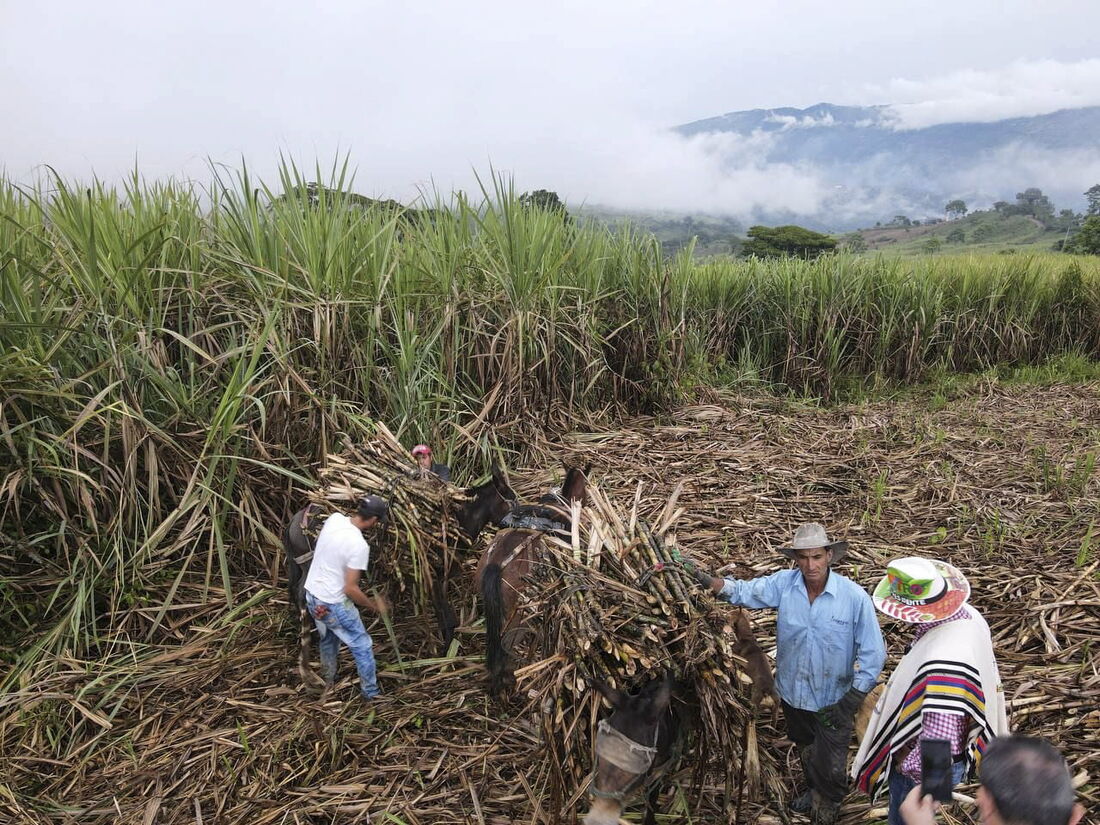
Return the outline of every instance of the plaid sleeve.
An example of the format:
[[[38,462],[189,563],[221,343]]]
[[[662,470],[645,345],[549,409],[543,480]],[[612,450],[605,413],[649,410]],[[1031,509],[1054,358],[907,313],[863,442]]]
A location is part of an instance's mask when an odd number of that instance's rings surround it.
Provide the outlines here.
[[[926,739],[945,739],[950,742],[952,755],[962,754],[969,720],[965,715],[930,711],[922,714],[922,728],[913,747],[902,764],[901,773],[915,782],[921,781],[921,758],[919,742]]]

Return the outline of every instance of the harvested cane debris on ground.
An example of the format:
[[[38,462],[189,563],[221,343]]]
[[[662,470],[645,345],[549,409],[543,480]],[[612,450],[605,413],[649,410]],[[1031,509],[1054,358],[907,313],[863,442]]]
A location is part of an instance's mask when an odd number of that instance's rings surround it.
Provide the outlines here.
[[[162,593],[112,618],[94,657],[67,660],[48,677],[33,676],[0,700],[0,820],[18,823],[138,823],[255,825],[360,821],[422,823],[550,823],[555,766],[544,755],[540,685],[563,661],[537,653],[519,664],[520,703],[502,711],[485,697],[479,615],[469,580],[477,553],[458,554],[465,573],[454,580],[453,598],[462,618],[455,657],[435,658],[438,634],[431,619],[398,602],[393,621],[404,659],[400,663],[380,622],[370,624],[387,699],[373,708],[360,703],[350,661],[342,660],[343,681],[330,705],[305,692],[296,671],[295,623],[279,580],[235,580],[233,599],[208,582],[185,576],[157,635],[149,639]],[[639,514],[660,514],[680,482],[676,544],[698,562],[746,576],[771,572],[784,563],[772,550],[802,520],[819,520],[853,545],[842,572],[869,587],[893,556],[938,555],[961,567],[973,585],[973,599],[992,627],[1014,728],[1050,738],[1067,756],[1090,814],[1100,809],[1097,733],[1100,728],[1100,473],[1100,385],[1007,388],[987,383],[961,396],[823,409],[769,399],[714,396],[659,420],[645,419],[532,447],[509,475],[523,498],[546,489],[563,454],[573,464],[597,461],[593,476],[602,494],[629,514],[641,480]],[[674,812],[663,824],[721,820],[726,788],[706,781],[696,805],[687,769],[664,804]],[[793,770],[790,748],[767,719],[756,730],[765,783],[769,756],[786,771]],[[845,823],[882,821],[855,793],[845,804]],[[773,649],[774,615],[765,611],[750,614],[764,649]],[[780,821],[765,792],[765,802],[744,808],[745,820]],[[893,662],[907,638],[894,624],[883,624]],[[586,772],[589,756],[580,740],[570,770]],[[971,809],[962,808],[955,819],[974,823]],[[724,618],[734,610],[719,603],[714,609]]]

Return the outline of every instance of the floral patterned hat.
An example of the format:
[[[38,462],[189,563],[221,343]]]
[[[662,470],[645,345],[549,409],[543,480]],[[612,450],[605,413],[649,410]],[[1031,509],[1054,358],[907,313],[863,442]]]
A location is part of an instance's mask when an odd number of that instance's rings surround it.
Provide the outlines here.
[[[970,594],[970,585],[959,569],[943,561],[918,557],[907,557],[892,561],[888,566],[886,575],[881,579],[872,592],[872,601],[879,611],[895,619],[916,624],[927,624],[948,618],[962,608]]]

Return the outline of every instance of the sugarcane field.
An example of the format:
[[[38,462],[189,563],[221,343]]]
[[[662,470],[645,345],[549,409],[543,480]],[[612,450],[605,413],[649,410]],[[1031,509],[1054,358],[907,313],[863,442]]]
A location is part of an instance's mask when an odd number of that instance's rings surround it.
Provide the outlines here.
[[[892,784],[922,752],[921,712],[947,724],[945,823],[981,823],[978,765],[1009,734],[1043,738],[1062,754],[1086,817],[1100,807],[1100,259],[1057,255],[704,259],[668,254],[644,233],[573,224],[522,203],[502,178],[481,199],[459,196],[419,214],[350,202],[340,179],[319,190],[289,164],[271,190],[240,172],[206,201],[181,184],[65,185],[37,191],[0,183],[0,287],[3,291],[0,418],[0,821],[21,825],[257,825],[513,823],[886,823]],[[954,641],[914,657],[963,625],[974,628],[974,660]],[[920,676],[948,660],[946,677]]]

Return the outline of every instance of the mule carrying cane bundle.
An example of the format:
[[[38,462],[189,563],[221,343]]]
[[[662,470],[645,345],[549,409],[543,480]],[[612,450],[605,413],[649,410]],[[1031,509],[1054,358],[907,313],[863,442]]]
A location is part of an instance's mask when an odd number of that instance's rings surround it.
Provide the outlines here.
[[[765,666],[767,685],[753,685],[748,675],[753,665],[741,655],[750,647],[762,657],[754,643],[748,646],[737,632],[749,633],[747,621],[735,621],[736,609],[717,602],[693,582],[690,561],[682,556],[671,531],[678,516],[675,493],[650,526],[638,518],[637,499],[629,517],[621,517],[597,488],[589,486],[589,501],[569,541],[547,537],[545,555],[535,563],[532,586],[525,590],[524,620],[535,632],[537,646],[548,658],[517,671],[517,686],[532,698],[542,698],[543,737],[559,769],[557,801],[563,810],[570,810],[585,791],[591,741],[598,711],[598,694],[590,688],[594,679],[621,689],[631,689],[669,669],[677,677],[679,696],[688,700],[684,715],[695,730],[684,767],[693,769],[694,784],[723,787],[727,809],[735,809],[765,792],[770,796],[782,795],[776,767],[757,748],[754,714],[761,693],[771,693],[770,673]]]

